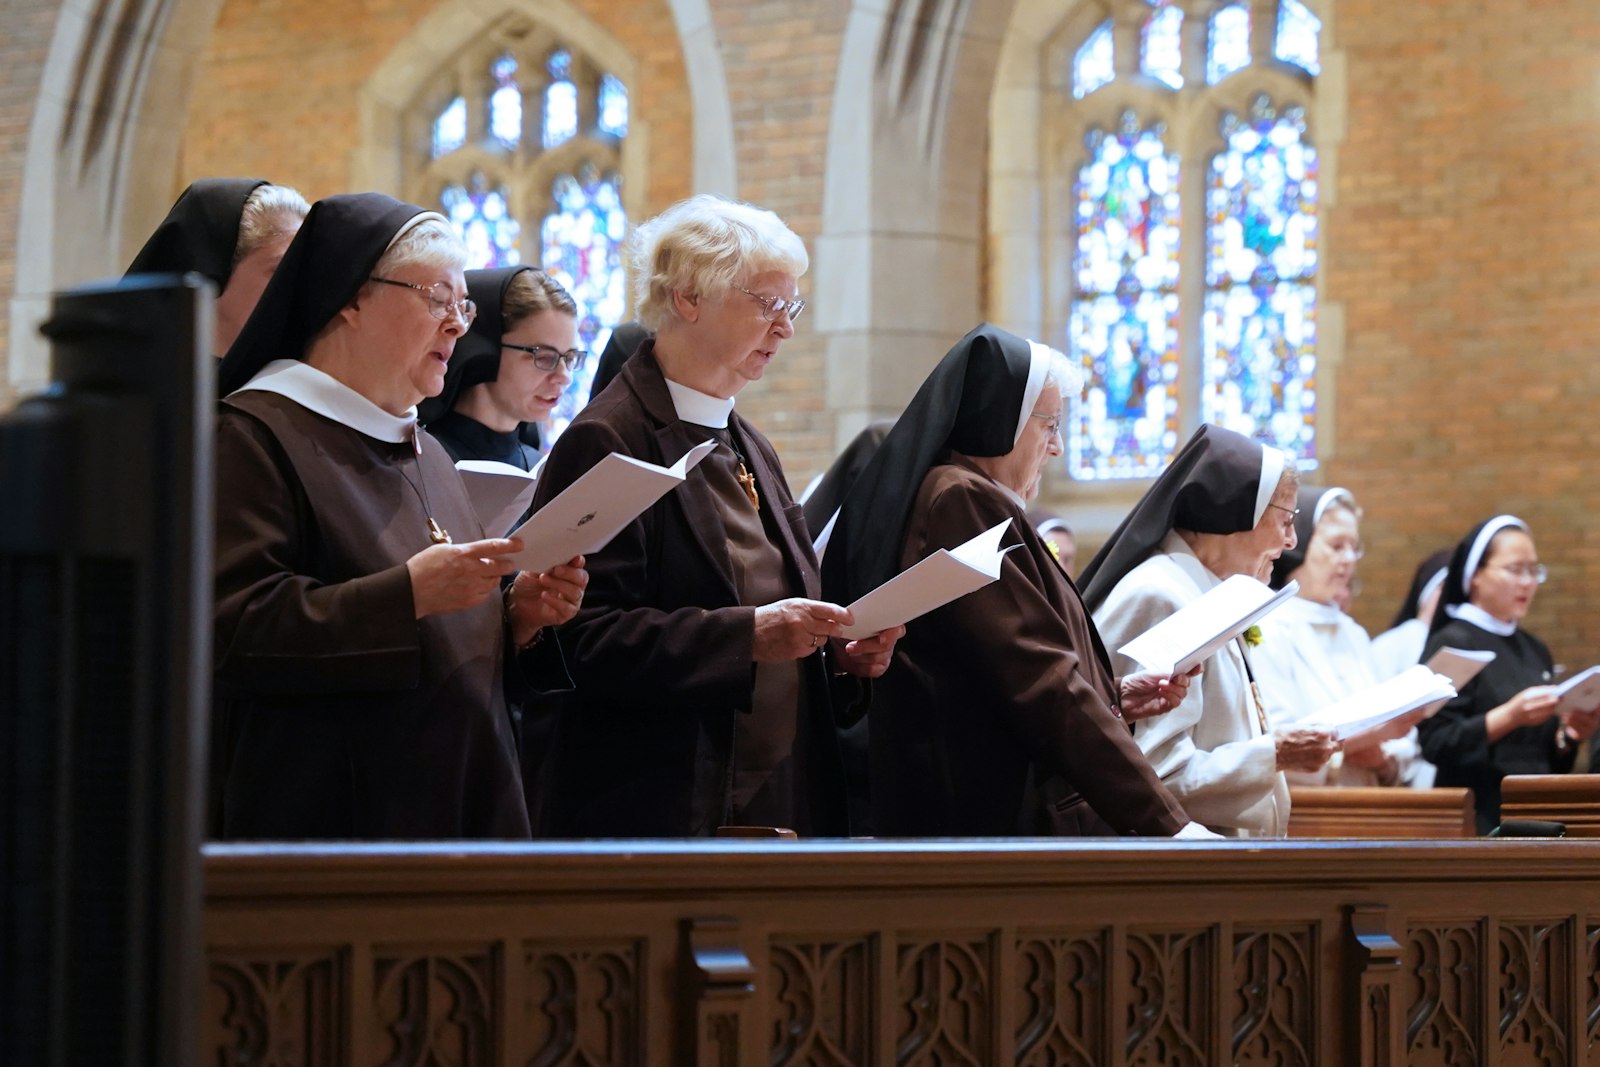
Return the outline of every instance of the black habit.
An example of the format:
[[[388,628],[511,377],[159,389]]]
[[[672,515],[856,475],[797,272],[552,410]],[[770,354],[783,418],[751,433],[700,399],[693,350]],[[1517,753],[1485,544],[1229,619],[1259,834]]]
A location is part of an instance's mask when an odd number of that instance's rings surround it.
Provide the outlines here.
[[[183,192],[129,266],[127,274],[196,272],[210,279],[220,292],[225,288],[233,270],[242,212],[251,194],[267,182],[260,179],[203,179],[193,183]]]

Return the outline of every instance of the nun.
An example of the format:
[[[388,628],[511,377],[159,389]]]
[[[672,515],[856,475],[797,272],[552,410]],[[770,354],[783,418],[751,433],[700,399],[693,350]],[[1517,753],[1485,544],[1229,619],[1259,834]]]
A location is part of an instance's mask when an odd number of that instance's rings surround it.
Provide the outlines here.
[[[1478,833],[1487,833],[1499,824],[1502,780],[1506,775],[1567,773],[1573,766],[1578,744],[1594,734],[1600,710],[1562,715],[1552,684],[1555,669],[1547,645],[1520,626],[1546,576],[1528,526],[1517,516],[1503,514],[1476,525],[1454,549],[1423,655],[1425,659],[1444,647],[1495,653],[1495,658],[1434,716],[1418,726],[1423,755],[1438,767],[1438,785],[1470,788],[1475,796]]]
[[[842,504],[848,492],[872,459],[894,424],[894,420],[875,420],[855,436],[828,468],[807,485],[800,498],[807,525],[814,542],[822,539],[825,531]]]
[[[547,575],[521,575],[501,594],[518,541],[485,538],[449,457],[416,423],[417,402],[440,391],[452,351],[475,314],[461,273],[466,251],[444,217],[376,193],[330,197],[313,207],[249,322],[218,369],[225,397],[217,421],[215,672],[221,699],[214,734],[220,790],[217,830],[225,838],[520,838],[529,833],[507,696],[528,656],[538,656],[544,628],[570,619],[582,597],[584,574],[568,567]]]
[[[611,333],[603,349],[590,385],[589,401],[593,402],[617,376],[643,343],[652,335],[640,322],[633,321],[618,325]]]
[[[1202,425],[1092,560],[1082,575],[1083,596],[1108,647],[1119,648],[1232,575],[1245,574],[1266,581],[1274,559],[1295,545],[1297,475],[1283,452],[1218,426]],[[1135,739],[1192,819],[1227,837],[1283,837],[1288,830],[1289,798],[1284,771],[1317,772],[1337,749],[1335,738],[1326,732],[1270,726],[1255,679],[1246,637],[1240,637],[1206,662],[1199,681],[1172,713],[1135,722]],[[1119,653],[1111,659],[1116,670],[1132,671],[1135,662]]]
[[[530,266],[465,272],[468,295],[478,310],[470,329],[456,344],[440,395],[422,401],[418,413],[429,434],[438,439],[453,460],[492,460],[532,472],[541,458],[538,424],[548,419],[569,383],[585,362],[588,353],[577,347],[577,305],[568,292],[550,276]]]
[[[1076,391],[1076,378],[1059,353],[986,324],[966,335],[935,367],[843,502],[823,564],[825,595],[848,603],[940,549],[952,548],[1001,523],[1009,523],[1002,543],[1009,546],[999,580],[910,622],[892,667],[876,685],[870,720],[871,792],[877,833],[896,836],[1094,835],[1211,836],[1192,823],[1136,745],[1127,720],[1164,711],[1181,701],[1190,679],[1148,675],[1117,679],[1078,593],[1025,516],[1026,501],[1036,495],[1044,466],[1063,452],[1060,434],[1067,396]]]
[[[1361,514],[1353,495],[1344,488],[1300,487],[1295,546],[1285,550],[1273,564],[1270,584],[1276,591],[1295,581],[1299,593],[1260,622],[1262,640],[1252,656],[1270,723],[1280,726],[1297,725],[1321,709],[1390,678],[1377,664],[1367,632],[1343,609],[1353,595],[1357,565],[1363,554],[1359,522]],[[1414,726],[1404,736],[1340,750],[1318,772],[1288,772],[1290,784],[1345,786],[1432,786],[1433,768],[1420,758]]]
[[[1442,549],[1425,558],[1416,569],[1405,599],[1389,629],[1372,639],[1372,652],[1381,677],[1392,677],[1422,661],[1422,654],[1442,590],[1451,553],[1450,549]]]
[[[296,190],[257,179],[202,179],[187,187],[129,266],[127,274],[197,272],[215,284],[213,353],[219,358],[228,350],[249,317],[310,207]]]

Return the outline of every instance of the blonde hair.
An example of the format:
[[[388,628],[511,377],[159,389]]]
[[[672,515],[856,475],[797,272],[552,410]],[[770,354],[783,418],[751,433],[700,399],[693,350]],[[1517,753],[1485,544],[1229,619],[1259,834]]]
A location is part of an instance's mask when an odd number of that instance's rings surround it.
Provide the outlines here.
[[[575,317],[579,314],[576,302],[564,287],[544,272],[535,268],[516,273],[507,287],[501,305],[501,327],[502,333],[516,328],[523,320],[541,312],[553,310]]]
[[[243,205],[232,263],[235,268],[244,259],[271,239],[295,231],[309,212],[309,204],[299,192],[287,186],[264,184],[253,190]]]
[[[371,274],[388,277],[401,268],[413,265],[421,265],[448,270],[464,270],[467,257],[466,246],[444,217],[428,213],[411,223],[394,239],[375,265]]]
[[[773,212],[712,194],[701,194],[678,203],[636,229],[626,248],[625,263],[634,299],[636,316],[650,331],[658,331],[674,313],[671,295],[675,292],[701,296],[732,288],[749,275],[776,270],[799,277],[809,268],[808,256],[803,241]]]

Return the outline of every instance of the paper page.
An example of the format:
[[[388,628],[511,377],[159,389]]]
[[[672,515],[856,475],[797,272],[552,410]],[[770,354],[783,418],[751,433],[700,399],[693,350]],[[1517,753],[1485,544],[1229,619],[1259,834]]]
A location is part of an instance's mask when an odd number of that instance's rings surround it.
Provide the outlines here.
[[[1600,706],[1600,666],[1594,666],[1566,680],[1556,687],[1556,693],[1561,699],[1559,710],[1563,713],[1591,711]]]
[[[1385,726],[1396,725],[1388,736],[1399,736],[1418,720],[1430,714],[1456,695],[1456,690],[1447,677],[1419,664],[1392,678],[1325,707],[1302,722],[1304,727],[1332,732],[1342,741],[1363,740],[1365,735],[1377,735]],[[1388,739],[1383,736],[1373,736],[1370,740]]]
[[[530,504],[536,487],[537,470],[529,472],[503,462],[483,460],[461,460],[455,464],[488,537],[501,537],[519,520]]]
[[[998,544],[1012,521],[1008,519],[951,550],[940,549],[849,605],[856,623],[841,632],[846,639],[868,637],[885,629],[903,624],[996,580],[999,576],[1006,550],[1001,550]]]
[[[1427,661],[1426,666],[1449,679],[1458,692],[1497,656],[1492,650],[1462,650],[1443,646]]]
[[[616,453],[609,454],[536,512],[511,535],[524,540],[524,551],[510,558],[523,570],[541,573],[576,556],[598,551],[611,541],[619,532],[673,488],[681,484],[692,469],[715,448],[716,441],[709,440],[689,450],[670,469]]]
[[[1248,575],[1235,575],[1223,581],[1196,600],[1121,647],[1118,651],[1156,673],[1184,673],[1203,662],[1260,619],[1298,593],[1298,583],[1292,580],[1276,594],[1264,583]]]

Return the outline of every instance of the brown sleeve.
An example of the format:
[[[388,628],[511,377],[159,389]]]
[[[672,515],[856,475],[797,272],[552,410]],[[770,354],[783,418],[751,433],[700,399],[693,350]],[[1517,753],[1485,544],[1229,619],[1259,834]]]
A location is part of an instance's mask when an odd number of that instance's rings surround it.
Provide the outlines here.
[[[224,411],[217,424],[214,657],[217,679],[227,690],[244,696],[383,691],[416,686],[421,672],[421,650],[409,575],[404,564],[343,582],[328,584],[307,575],[309,507],[287,460],[266,428],[246,414]]]
[[[966,651],[964,668],[979,674],[983,688],[1005,697],[993,706],[1006,717],[1045,769],[1062,774],[1106,822],[1122,833],[1169,837],[1190,821],[1143,755],[1125,722],[1092,681],[1103,670],[1092,648],[1079,648],[1069,622],[1049,593],[1038,560],[1025,546],[1007,554],[999,580],[938,610],[939,621]],[[997,492],[956,482],[933,495],[920,524],[913,522],[912,536],[921,536],[918,556],[961,543],[1009,517],[1020,523],[1023,517]],[[1015,545],[1021,540],[1014,525],[1004,542]],[[1065,610],[1083,610],[1074,597]]]

